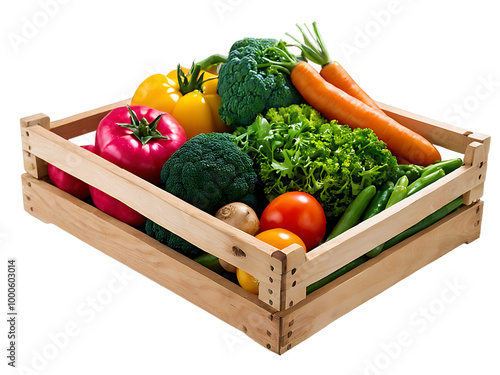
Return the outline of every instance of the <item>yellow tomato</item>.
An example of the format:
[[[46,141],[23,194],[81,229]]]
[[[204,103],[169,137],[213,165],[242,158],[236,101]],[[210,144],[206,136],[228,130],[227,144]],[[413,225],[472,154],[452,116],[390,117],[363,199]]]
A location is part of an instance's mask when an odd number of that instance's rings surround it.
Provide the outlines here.
[[[281,228],[275,228],[273,229],[266,230],[256,235],[256,239],[257,238],[281,250],[293,244],[297,244],[301,246],[305,251],[306,246],[300,237],[288,230]]]
[[[256,235],[255,237],[281,250],[293,244],[298,244],[306,251],[306,247],[303,241],[295,234],[285,229],[279,228],[267,230]],[[259,282],[255,277],[240,269],[236,269],[236,273],[238,281],[241,287],[251,293],[258,294]]]
[[[186,131],[187,140],[201,133],[220,132],[231,132],[231,127],[224,124],[220,119],[218,112],[220,105],[220,98],[217,92],[217,80],[216,76],[208,72],[204,72],[203,80],[212,79],[203,83],[201,87],[183,95],[181,92],[176,69],[166,75],[160,74],[156,74],[149,77],[144,80],[137,89],[132,99],[131,105],[144,105],[171,114]],[[182,68],[188,79],[190,78],[188,69]]]
[[[246,272],[241,269],[237,268],[236,270],[236,274],[238,282],[243,289],[251,293],[258,295],[259,288],[259,284],[258,280]]]

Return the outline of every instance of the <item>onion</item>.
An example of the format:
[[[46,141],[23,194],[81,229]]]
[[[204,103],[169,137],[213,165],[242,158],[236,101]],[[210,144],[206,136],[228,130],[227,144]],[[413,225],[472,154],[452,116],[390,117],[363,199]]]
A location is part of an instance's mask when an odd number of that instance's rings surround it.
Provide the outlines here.
[[[219,261],[220,265],[225,271],[233,273],[236,273],[237,268],[229,263],[225,261],[224,260],[219,258]]]
[[[259,218],[253,209],[244,203],[238,202],[233,202],[222,207],[216,212],[215,217],[225,222],[230,225],[239,229],[251,235],[255,235],[259,229]],[[219,258],[220,265],[228,272],[236,272],[236,267]]]

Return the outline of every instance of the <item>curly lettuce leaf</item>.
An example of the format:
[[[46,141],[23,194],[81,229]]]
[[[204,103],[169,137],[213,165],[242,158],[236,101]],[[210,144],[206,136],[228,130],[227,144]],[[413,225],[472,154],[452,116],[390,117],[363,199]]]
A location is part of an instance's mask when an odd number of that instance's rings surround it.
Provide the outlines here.
[[[336,121],[329,122],[317,111],[307,104],[270,109],[265,116],[260,115],[250,126],[237,128],[235,132],[235,142],[252,157],[256,171],[265,194],[270,201],[279,195],[289,191],[302,191],[313,195],[323,207],[328,218],[339,217],[358,193],[370,184],[379,185],[386,181],[388,174],[397,167],[396,158],[387,150],[384,142],[380,141],[371,129],[351,129],[346,125],[341,125]]]

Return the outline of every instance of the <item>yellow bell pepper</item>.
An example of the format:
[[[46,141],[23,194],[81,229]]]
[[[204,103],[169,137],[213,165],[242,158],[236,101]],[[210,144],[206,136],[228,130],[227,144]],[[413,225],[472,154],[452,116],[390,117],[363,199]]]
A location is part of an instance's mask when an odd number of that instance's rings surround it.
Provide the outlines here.
[[[132,99],[131,105],[144,105],[171,114],[186,131],[187,140],[201,133],[220,132],[231,132],[232,128],[221,121],[218,112],[221,102],[220,98],[217,92],[217,76],[202,69],[199,64],[193,64],[191,70],[184,68],[179,68],[167,74],[155,74],[145,79],[137,89]],[[202,73],[204,76],[200,79]]]

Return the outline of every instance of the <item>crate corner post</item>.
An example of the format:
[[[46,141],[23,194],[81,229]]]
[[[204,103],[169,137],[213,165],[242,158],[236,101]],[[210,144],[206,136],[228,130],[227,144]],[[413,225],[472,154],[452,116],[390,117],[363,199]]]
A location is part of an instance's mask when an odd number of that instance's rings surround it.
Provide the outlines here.
[[[50,118],[46,115],[41,113],[30,116],[21,118],[20,124],[24,170],[27,172],[21,176],[22,183],[23,205],[26,212],[36,217],[41,221],[45,223],[49,223],[45,219],[35,214],[35,212],[33,201],[35,195],[33,188],[33,184],[38,180],[44,179],[48,177],[47,163],[43,160],[34,155],[31,151],[30,134],[30,127],[36,126],[40,126],[48,130],[50,129]]]
[[[297,272],[306,260],[305,251],[301,246],[294,244],[282,250],[275,251],[271,256],[270,277],[266,280],[259,280],[259,299],[277,311],[282,311],[291,307],[295,304],[306,298],[306,291],[305,287],[301,285],[297,285]],[[277,263],[280,266],[272,266]]]
[[[463,195],[463,203],[466,205],[470,205],[478,201],[482,197],[484,190],[484,183],[486,175],[488,150],[489,148],[490,137],[485,137],[478,141],[474,137],[472,142],[467,145],[464,155],[464,165],[477,168],[478,172],[477,178],[479,183]],[[476,133],[472,133],[474,136]]]
[[[37,125],[50,130],[50,119],[46,114],[41,113],[26,117],[20,119],[23,160],[25,171],[37,179],[41,179],[47,175],[47,163],[31,153],[30,136],[29,128]]]
[[[469,244],[476,240],[480,238],[482,219],[483,214],[484,202],[479,200],[470,205],[474,207],[471,216],[470,221],[473,228],[470,235],[465,239],[464,243]]]
[[[278,264],[278,267],[270,267],[271,273],[268,280],[259,282],[259,299],[275,311],[272,315],[274,319],[279,319],[279,328],[273,348],[267,347],[280,355],[291,348],[290,339],[292,332],[288,311],[306,298],[306,289],[304,285],[297,282],[299,273],[304,270],[304,265],[306,261],[306,254],[304,248],[298,245],[294,244],[282,250],[275,251],[271,256],[272,264]]]

